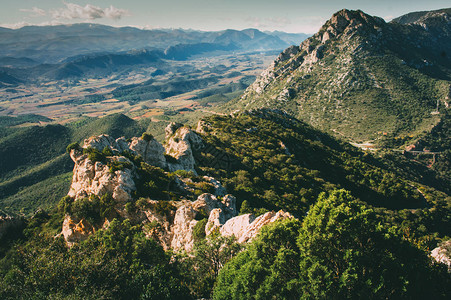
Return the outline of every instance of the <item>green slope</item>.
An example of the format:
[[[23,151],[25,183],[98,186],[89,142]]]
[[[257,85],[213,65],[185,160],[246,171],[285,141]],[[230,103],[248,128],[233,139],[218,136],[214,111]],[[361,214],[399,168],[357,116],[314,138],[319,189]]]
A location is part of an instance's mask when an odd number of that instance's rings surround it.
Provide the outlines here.
[[[124,136],[128,138],[143,133],[148,124],[144,122],[139,123],[121,114],[115,114],[100,119],[94,118],[82,119],[66,126],[58,125],[36,126],[17,128],[6,127],[4,136],[0,137],[0,209],[7,212],[16,213],[20,211],[26,214],[32,213],[38,208],[50,208],[63,196],[67,194],[70,184],[68,177],[73,168],[73,162],[66,153],[66,146],[73,142],[81,142],[92,135],[108,134],[114,137]],[[9,123],[14,124],[21,120],[16,121],[7,119]]]
[[[199,153],[197,159],[201,170],[218,178],[242,201],[247,199],[253,207],[264,207],[270,209],[283,209],[302,214],[317,197],[320,192],[340,188],[344,188],[352,192],[355,196],[376,206],[399,209],[404,208],[419,208],[434,205],[434,201],[447,197],[448,189],[443,192],[435,191],[442,196],[427,195],[428,201],[416,188],[421,186],[421,175],[404,176],[402,170],[391,169],[387,167],[388,163],[367,153],[360,152],[355,148],[278,111],[268,110],[257,110],[233,117],[223,116],[211,116],[203,120],[206,133],[203,138],[208,142],[206,148]]]
[[[442,114],[431,114],[439,106],[439,111],[443,113],[450,94],[451,78],[451,60],[447,53],[451,53],[451,30],[446,18],[435,20],[434,24],[424,23],[429,25],[427,30],[420,26],[386,23],[382,19],[370,16],[360,11],[341,10],[325,23],[318,33],[305,41],[298,47],[291,47],[285,50],[272,65],[247,90],[243,96],[227,105],[229,110],[267,107],[284,109],[304,121],[316,127],[355,142],[372,141],[376,144],[382,137],[416,137],[424,131],[430,131],[440,120]]]

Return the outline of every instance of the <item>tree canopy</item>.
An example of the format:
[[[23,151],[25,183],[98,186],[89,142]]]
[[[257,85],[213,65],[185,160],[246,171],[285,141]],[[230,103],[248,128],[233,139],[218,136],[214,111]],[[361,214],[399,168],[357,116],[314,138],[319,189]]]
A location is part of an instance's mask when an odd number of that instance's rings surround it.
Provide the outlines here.
[[[332,299],[355,298],[443,298],[449,291],[450,277],[444,270],[433,264],[424,251],[411,244],[400,236],[396,228],[384,228],[374,210],[357,201],[346,190],[335,190],[328,195],[324,193],[320,195],[316,204],[311,207],[302,224],[296,220],[286,220],[267,227],[249,247],[229,262],[220,272],[213,295],[213,299],[276,299],[323,298]]]

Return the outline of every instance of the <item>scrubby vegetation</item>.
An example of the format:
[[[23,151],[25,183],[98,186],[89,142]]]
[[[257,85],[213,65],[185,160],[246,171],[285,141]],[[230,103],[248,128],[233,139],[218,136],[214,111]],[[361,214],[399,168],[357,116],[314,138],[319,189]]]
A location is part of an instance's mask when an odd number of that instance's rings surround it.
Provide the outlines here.
[[[67,173],[71,172],[73,168],[73,163],[66,152],[79,147],[77,145],[85,139],[93,135],[108,134],[116,137],[123,136],[127,138],[138,135],[145,131],[147,124],[140,124],[121,114],[116,114],[99,119],[89,118],[78,120],[65,126],[57,125],[49,125],[41,127],[36,126],[21,128],[14,128],[4,127],[0,131],[0,208],[12,214],[21,212],[29,216],[39,208],[47,208],[54,207],[60,198],[67,194],[70,184]],[[112,154],[96,151],[91,151],[90,155],[94,161],[103,161],[105,156]],[[124,165],[114,165],[111,170],[121,169]]]
[[[450,292],[450,277],[445,268],[432,263],[424,250],[416,247],[403,238],[398,227],[388,228],[381,226],[376,213],[370,208],[352,198],[349,193],[343,190],[332,191],[329,196],[322,194],[315,205],[311,207],[308,216],[301,222],[297,220],[286,220],[265,228],[254,242],[244,251],[231,260],[221,271],[215,286],[213,299],[267,299],[268,295],[278,299],[313,299],[386,298],[446,298]]]
[[[50,222],[47,216],[35,216],[29,223],[24,232],[27,242],[23,244],[16,245],[7,255],[0,260],[0,298],[5,299],[43,299],[47,298],[114,299],[191,299],[188,290],[182,283],[181,277],[174,266],[170,261],[170,257],[155,241],[146,239],[139,226],[134,226],[127,220],[122,221],[115,219],[106,230],[99,230],[87,240],[70,249],[67,248],[62,237],[54,239],[51,235],[45,235],[46,226]]]
[[[353,196],[377,207],[384,213],[392,216],[406,213],[410,214],[412,219],[411,230],[428,240],[432,246],[437,235],[443,237],[451,235],[449,218],[444,215],[451,205],[451,200],[447,194],[432,188],[427,188],[417,182],[422,180],[421,175],[414,173],[406,175],[402,169],[386,167],[394,161],[389,162],[340,142],[286,115],[268,110],[262,110],[233,117],[215,116],[209,117],[204,120],[208,127],[209,133],[203,136],[207,144],[206,148],[197,158],[201,171],[220,180],[241,204],[241,213],[253,212],[258,214],[260,209],[285,209],[301,217],[306,213],[310,205],[314,203],[321,192],[342,188],[349,190]],[[429,228],[425,231],[418,228],[420,224]]]

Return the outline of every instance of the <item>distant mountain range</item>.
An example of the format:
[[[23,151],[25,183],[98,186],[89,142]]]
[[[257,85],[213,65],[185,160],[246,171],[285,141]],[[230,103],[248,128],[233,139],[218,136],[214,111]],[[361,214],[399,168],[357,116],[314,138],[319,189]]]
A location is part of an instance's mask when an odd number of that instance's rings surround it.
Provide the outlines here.
[[[446,115],[451,95],[451,8],[436,11],[412,13],[395,19],[389,23],[380,18],[371,16],[359,11],[342,10],[333,15],[316,34],[306,40],[299,46],[292,46],[283,51],[270,67],[250,86],[242,97],[230,105],[230,110],[262,108],[268,107],[284,109],[311,125],[334,134],[359,143],[370,141],[376,143],[391,137],[401,144],[428,131]]]
[[[165,64],[160,60],[185,60],[195,55],[209,55],[239,52],[281,50],[292,44],[298,44],[309,35],[278,32],[262,32],[256,29],[234,30],[229,29],[217,32],[205,32],[190,30],[142,30],[131,27],[118,28],[95,24],[75,24],[73,25],[45,26],[29,26],[14,30],[3,28],[0,32],[0,84],[10,86],[21,82],[75,79],[91,76],[106,76],[125,67],[135,68],[141,66],[151,66],[160,68]]]
[[[199,31],[178,29],[168,30],[143,30],[132,27],[123,27],[119,28],[96,24],[84,24],[49,26],[28,26],[17,29],[1,28],[0,33],[0,56],[13,57],[26,57],[42,63],[56,63],[72,56],[89,54],[101,52],[122,52],[134,49],[156,49],[163,50],[168,47],[180,44],[196,44],[203,43],[218,44],[224,46],[233,45],[238,49],[243,51],[256,50],[283,49],[292,44],[298,44],[309,35],[303,34],[289,34],[282,32],[262,32],[256,29],[234,30],[230,29],[216,32]]]

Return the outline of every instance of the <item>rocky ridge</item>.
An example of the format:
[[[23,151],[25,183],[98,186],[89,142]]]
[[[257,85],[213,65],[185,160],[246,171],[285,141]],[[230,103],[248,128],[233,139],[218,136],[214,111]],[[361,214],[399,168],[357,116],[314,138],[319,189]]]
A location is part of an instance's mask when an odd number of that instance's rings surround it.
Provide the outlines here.
[[[204,147],[201,136],[192,130],[179,124],[171,123],[166,129],[166,140],[164,146],[150,136],[136,137],[128,141],[123,138],[114,139],[106,134],[86,139],[82,147],[75,147],[70,150],[70,155],[75,164],[72,183],[68,196],[77,201],[94,196],[99,198],[110,194],[114,202],[114,209],[120,216],[142,224],[146,235],[159,241],[165,249],[172,249],[178,251],[192,251],[194,244],[194,228],[201,219],[206,219],[205,236],[217,231],[224,236],[234,235],[241,244],[252,239],[264,225],[280,219],[293,218],[291,214],[282,211],[276,212],[268,212],[258,217],[249,214],[238,216],[235,197],[228,194],[225,188],[213,177],[203,176],[200,183],[212,187],[212,193],[202,193],[194,202],[188,199],[174,200],[156,199],[150,194],[143,198],[132,212],[126,209],[127,203],[135,203],[134,195],[138,189],[135,181],[139,180],[138,168],[132,160],[126,157],[131,154],[141,158],[147,164],[164,169],[175,175],[174,180],[177,191],[192,193],[193,180],[175,171],[182,170],[196,176],[194,153]],[[105,219],[102,224],[92,225],[86,219],[67,214],[62,225],[62,234],[69,246],[85,239],[98,229],[107,227],[111,220]],[[94,160],[93,149],[100,153],[108,153],[104,159]]]
[[[445,105],[446,94],[451,84],[451,65],[445,53],[451,53],[451,25],[449,11],[427,14],[415,24],[403,25],[395,22],[386,23],[383,19],[365,14],[361,11],[341,10],[333,15],[316,34],[306,40],[299,46],[292,46],[283,51],[273,63],[250,85],[241,98],[229,104],[230,110],[244,110],[267,107],[283,109],[309,124],[326,131],[360,141],[377,138],[383,132],[391,134],[411,134],[439,121],[438,117],[429,115],[438,101]],[[423,92],[424,82],[428,82],[428,90]],[[410,128],[400,126],[401,123],[411,124]],[[416,116],[411,119],[405,116]]]

